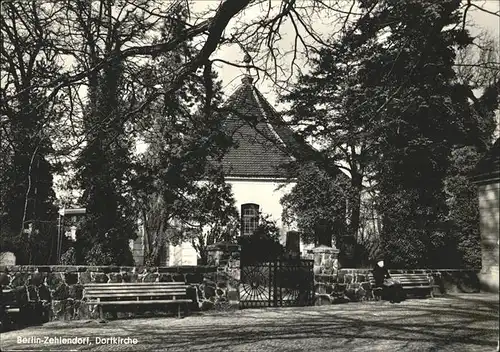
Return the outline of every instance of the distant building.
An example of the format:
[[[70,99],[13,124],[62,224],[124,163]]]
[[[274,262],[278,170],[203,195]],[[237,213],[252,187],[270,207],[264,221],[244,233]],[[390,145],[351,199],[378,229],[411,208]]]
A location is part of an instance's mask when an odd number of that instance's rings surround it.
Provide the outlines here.
[[[222,160],[222,164],[226,181],[231,186],[234,197],[241,216],[241,235],[251,235],[258,224],[258,213],[268,215],[275,221],[280,229],[283,243],[285,243],[285,233],[293,229],[287,227],[282,220],[282,206],[279,200],[292,189],[295,183],[287,183],[287,173],[284,166],[295,160],[293,156],[293,151],[301,147],[300,143],[295,139],[293,133],[269,103],[256,88],[250,76],[244,76],[241,84],[226,102],[228,113],[225,123],[226,133],[232,136],[235,146],[229,150]]]
[[[9,251],[4,251],[6,252],[0,252],[0,265],[4,265],[7,266],[12,265],[16,265],[16,257],[14,253]]]
[[[500,181],[500,137],[478,164],[472,176],[472,180],[478,187],[478,196],[480,215],[481,248],[482,254],[482,269],[480,275],[480,280],[483,290],[498,292],[499,286],[499,207]]]
[[[61,257],[63,254],[63,243],[68,240],[71,242],[76,242],[76,233],[78,228],[78,224],[81,219],[85,216],[86,212],[86,208],[66,208],[64,207],[58,210],[58,221],[57,252],[57,256],[58,264],[60,263]]]

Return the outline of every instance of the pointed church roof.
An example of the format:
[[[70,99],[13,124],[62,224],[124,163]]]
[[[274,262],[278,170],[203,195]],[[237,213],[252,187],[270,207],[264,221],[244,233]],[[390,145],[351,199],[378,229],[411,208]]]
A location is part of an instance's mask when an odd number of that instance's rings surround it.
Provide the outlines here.
[[[294,160],[293,151],[305,144],[295,137],[293,132],[270,104],[255,87],[250,76],[246,76],[242,79],[242,83],[228,99],[224,107],[227,112],[227,116],[224,121],[224,129],[232,138],[235,145],[225,155],[222,160],[222,166],[226,177],[271,178],[282,178],[287,176],[283,166]]]

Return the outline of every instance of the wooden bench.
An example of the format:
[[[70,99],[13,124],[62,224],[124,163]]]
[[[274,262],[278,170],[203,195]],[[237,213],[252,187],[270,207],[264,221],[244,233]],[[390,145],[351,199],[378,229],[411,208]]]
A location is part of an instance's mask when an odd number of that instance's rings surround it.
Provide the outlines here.
[[[47,323],[50,319],[51,306],[49,301],[41,298],[37,287],[32,287],[22,286],[14,289],[6,287],[0,287],[0,320],[1,330],[6,330],[13,326],[25,326],[35,324]]]
[[[433,289],[438,286],[434,284],[433,280],[428,274],[422,273],[393,273],[395,274],[390,274],[392,279],[398,281],[402,285],[402,289],[406,292],[417,292],[423,293],[425,298],[428,294],[432,298],[434,297],[433,293]],[[369,277],[370,284],[372,288],[372,295],[375,300],[380,295],[382,288],[375,288],[375,282],[372,274],[370,272]]]
[[[14,293],[12,289],[6,288],[0,288],[0,332],[2,333],[6,331],[10,328],[11,324],[14,320],[13,315],[19,316],[20,311],[20,307],[17,301]]]
[[[433,279],[428,274],[422,273],[411,273],[397,274],[395,273],[390,276],[401,283],[403,290],[407,291],[418,292],[424,293],[424,297],[428,296],[429,294],[432,299],[434,296],[433,289],[438,286],[434,284]]]
[[[185,306],[185,312],[188,313],[188,304],[192,302],[187,296],[187,288],[190,287],[183,282],[153,282],[149,283],[93,283],[84,285],[84,297],[89,305],[95,305],[99,307],[99,311],[100,319],[103,319],[103,306],[124,306],[129,305],[134,307],[135,310],[139,305],[167,304],[176,304],[179,318],[181,317],[181,305]]]
[[[19,303],[17,301],[13,290],[9,288],[3,288],[0,292],[1,301],[2,303],[2,307],[3,311],[7,314],[15,313],[19,313],[20,311]]]

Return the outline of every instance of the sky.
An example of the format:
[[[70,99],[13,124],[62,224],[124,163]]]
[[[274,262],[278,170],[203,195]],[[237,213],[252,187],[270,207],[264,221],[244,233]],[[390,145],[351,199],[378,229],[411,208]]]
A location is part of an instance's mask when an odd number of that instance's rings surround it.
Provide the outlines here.
[[[494,37],[500,38],[500,20],[497,16],[472,8],[468,12],[468,18],[470,22],[468,27],[473,36],[487,30]],[[241,79],[246,72],[245,69],[236,67],[218,62],[214,64],[214,68],[222,82],[223,92],[227,99],[241,83]],[[282,110],[286,107],[277,101],[280,89],[271,79],[267,79],[261,76],[255,85],[278,111]],[[241,22],[255,21],[256,18],[263,17],[268,8],[257,5],[245,10],[238,16],[234,20],[230,21],[224,35],[228,37]],[[220,47],[212,54],[211,59],[222,59],[226,61],[243,65],[244,52],[235,44]],[[221,2],[220,0],[192,0],[191,14],[193,19],[203,20],[207,15],[212,16],[214,11]],[[322,13],[316,16],[313,27],[324,39],[336,29],[331,22],[331,14]],[[291,50],[294,40],[292,23],[284,22],[281,29],[282,39],[277,47],[282,51]],[[474,4],[491,12],[500,12],[500,2],[495,0],[472,1]],[[281,64],[285,68],[287,77],[290,73],[291,54],[283,58]],[[302,70],[306,72],[309,67],[304,57],[299,57],[298,62]],[[137,152],[141,153],[147,148],[144,144],[138,143]],[[279,7],[281,0],[271,0],[276,11]],[[296,69],[292,76],[292,82],[298,75]],[[306,4],[308,0],[298,0],[298,4]],[[500,125],[496,132],[500,134]],[[255,75],[257,71],[250,72]],[[350,0],[345,2],[350,5]]]
[[[482,31],[486,31],[490,33],[495,37],[500,38],[500,20],[497,16],[490,14],[471,8],[468,13],[468,17],[475,26],[468,26],[472,34],[476,35]],[[226,96],[231,94],[241,82],[241,78],[244,73],[244,69],[222,64],[217,64],[215,68],[218,73],[224,88],[224,92]],[[241,64],[244,54],[238,47],[233,45],[220,48],[212,56],[212,58],[220,58],[224,60]],[[277,103],[277,89],[271,80],[267,79],[257,81],[256,86],[279,111],[282,105]],[[291,47],[293,43],[294,37],[286,34],[292,33],[293,28],[291,23],[285,23],[283,27],[284,36],[280,44],[281,48],[285,50]],[[491,12],[500,12],[500,1],[494,0],[483,0],[481,1],[473,1],[473,3]],[[325,15],[315,22],[314,29],[321,34],[326,34],[332,31],[332,27]],[[216,7],[220,2],[219,0],[194,0],[194,11],[202,11],[207,9]],[[245,11],[241,17],[244,19],[251,19],[260,15],[263,9],[258,6]],[[301,60],[300,66],[307,70],[307,65],[305,60]],[[229,34],[236,21],[232,21],[229,25]],[[285,65],[291,61],[291,55],[289,55],[288,60],[283,61]],[[276,4],[279,5],[280,1],[276,0]]]
[[[474,8],[470,8],[467,13],[468,21],[468,28],[473,36],[480,34],[482,32],[488,32],[495,38],[500,39],[500,20],[497,16],[479,10]],[[228,65],[219,65],[216,69],[222,82],[225,96],[229,96],[238,86],[241,82],[241,79],[245,73],[244,69],[235,67]],[[279,94],[275,84],[269,79],[264,78],[256,82],[256,86],[277,110],[281,110],[286,107],[277,101]],[[242,64],[242,60],[244,53],[236,46],[225,47],[223,46],[212,55],[212,58],[221,58],[227,61]],[[328,21],[327,16],[320,17],[314,24],[314,30],[321,34],[326,38],[326,34],[331,33],[334,29]],[[491,12],[500,13],[500,1],[482,0],[484,1],[473,1],[474,4]],[[293,44],[294,37],[291,35],[286,35],[288,31],[292,32],[293,28],[290,23],[285,23],[283,27],[284,36],[281,45],[283,50],[290,48]],[[203,9],[212,8],[217,5],[220,1],[202,0],[198,0],[194,7]],[[258,7],[254,7],[244,12],[241,17],[244,19],[252,19],[259,15],[263,9]],[[497,110],[497,127],[494,135],[497,139],[500,134],[500,111]],[[300,65],[305,72],[308,67],[304,59],[300,60]],[[288,66],[291,59],[291,55],[288,56],[288,62],[286,58],[283,63]],[[231,27],[235,21],[229,23],[227,32],[231,33]],[[308,141],[314,145],[314,141]],[[296,72],[294,78],[298,77]],[[280,1],[275,1],[279,5]]]
[[[476,10],[471,9],[469,13],[471,21],[475,22],[475,27],[469,27],[473,35],[483,31],[488,31],[495,37],[500,38],[500,26],[499,17]],[[244,69],[222,64],[216,64],[214,67],[222,81],[223,90],[226,97],[232,93],[240,83],[245,71]],[[262,79],[256,82],[256,86],[277,110],[281,110],[284,106],[277,103],[278,96],[276,87],[270,79]],[[244,54],[238,46],[233,45],[231,46],[223,46],[214,53],[211,58],[219,58],[227,61],[241,64]],[[266,9],[259,6],[255,6],[245,11],[237,18],[230,22],[225,34],[230,34],[235,25],[240,21],[245,21],[252,20],[263,14]],[[217,8],[222,0],[193,0],[192,14],[197,16],[208,10]],[[283,24],[282,31],[283,36],[279,45],[279,49],[286,50],[291,48],[294,40],[292,24],[288,22]],[[331,33],[333,29],[326,14],[320,14],[315,18],[314,25],[314,29],[326,38],[326,34]],[[500,11],[499,2],[495,0],[484,0],[482,1],[472,1],[477,5],[482,7],[492,12],[496,12]],[[136,147],[136,152],[141,153],[146,149],[146,145],[142,143],[138,143]],[[306,62],[303,58],[299,60],[299,66],[304,70],[309,69]],[[289,56],[282,62],[287,68],[290,64],[291,56]],[[281,0],[273,0],[273,6],[279,6]],[[306,0],[297,0],[300,5]],[[296,71],[294,77],[298,76]]]

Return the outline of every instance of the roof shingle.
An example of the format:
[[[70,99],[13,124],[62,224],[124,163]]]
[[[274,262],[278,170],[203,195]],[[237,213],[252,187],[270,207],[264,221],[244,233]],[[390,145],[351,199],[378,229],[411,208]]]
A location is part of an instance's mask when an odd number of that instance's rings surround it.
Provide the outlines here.
[[[242,85],[233,93],[226,103],[224,109],[228,114],[225,120],[224,129],[232,138],[235,145],[225,155],[222,160],[222,166],[226,176],[241,177],[267,177],[274,178],[287,176],[283,166],[294,160],[291,150],[298,147],[300,142],[294,138],[293,133],[268,102],[254,86],[250,77],[245,77],[242,81]]]

